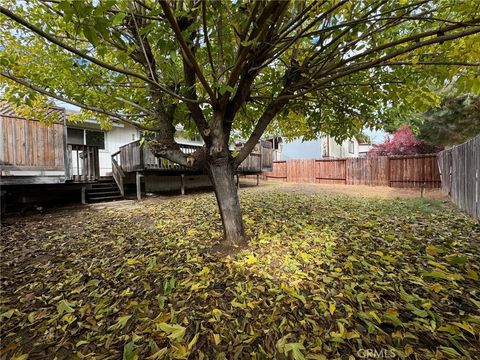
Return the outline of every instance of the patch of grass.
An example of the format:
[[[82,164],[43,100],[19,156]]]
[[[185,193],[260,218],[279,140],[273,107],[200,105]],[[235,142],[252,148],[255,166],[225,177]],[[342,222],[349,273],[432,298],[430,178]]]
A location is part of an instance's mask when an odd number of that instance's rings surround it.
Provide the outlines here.
[[[415,211],[416,210],[422,211],[428,213],[439,211],[442,206],[442,202],[438,199],[426,198],[416,197],[418,198],[412,198],[405,200],[405,205],[407,208]]]
[[[258,358],[328,359],[355,356],[360,349],[391,351],[401,357],[415,356],[419,359],[454,357],[476,358],[480,356],[478,345],[480,326],[480,234],[478,225],[451,205],[424,199],[402,200],[381,200],[271,192],[260,189],[246,189],[241,194],[244,218],[251,241],[249,247],[233,255],[222,257],[210,251],[221,238],[221,226],[214,196],[205,194],[167,200],[149,200],[139,209],[63,211],[52,216],[26,218],[2,228],[2,291],[0,296],[3,340],[1,354],[8,357],[28,354],[33,358],[148,358],[207,358],[211,359]]]

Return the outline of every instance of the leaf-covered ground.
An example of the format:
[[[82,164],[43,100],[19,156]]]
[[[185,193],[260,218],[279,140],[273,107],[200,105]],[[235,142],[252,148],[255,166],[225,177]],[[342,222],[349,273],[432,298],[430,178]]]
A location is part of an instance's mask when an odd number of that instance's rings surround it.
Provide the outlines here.
[[[252,187],[241,192],[246,225],[252,240],[249,248],[228,256],[215,255],[210,249],[222,235],[213,194],[200,194],[166,199],[150,199],[135,207],[65,209],[51,214],[9,219],[2,228],[1,301],[1,357],[23,359],[83,358],[136,359],[189,358],[208,359],[287,359],[352,359],[374,353],[411,359],[480,358],[480,226],[451,205],[424,199],[384,200],[271,191]]]

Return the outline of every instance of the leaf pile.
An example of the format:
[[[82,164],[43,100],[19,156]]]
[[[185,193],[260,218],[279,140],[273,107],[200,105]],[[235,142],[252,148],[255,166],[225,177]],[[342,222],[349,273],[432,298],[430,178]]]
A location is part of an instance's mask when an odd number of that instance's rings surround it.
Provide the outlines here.
[[[245,223],[251,239],[249,248],[227,256],[215,254],[211,249],[221,239],[221,225],[214,197],[207,193],[169,199],[151,199],[132,209],[65,209],[49,215],[20,218],[3,226],[0,305],[2,341],[0,357],[10,358],[107,359],[244,359],[326,359],[358,357],[358,350],[389,351],[404,359],[480,358],[480,226],[451,205],[428,200],[384,200],[281,193],[256,188],[242,190],[241,197]]]

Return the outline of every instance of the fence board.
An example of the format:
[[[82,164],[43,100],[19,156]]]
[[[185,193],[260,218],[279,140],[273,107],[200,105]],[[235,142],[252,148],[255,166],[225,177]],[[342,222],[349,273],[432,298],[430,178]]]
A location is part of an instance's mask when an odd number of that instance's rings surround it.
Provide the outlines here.
[[[316,182],[320,183],[335,184],[346,184],[347,180],[346,181],[347,176],[346,174],[347,164],[346,166],[347,160],[345,159],[341,159],[339,160],[315,160],[315,178]]]
[[[438,165],[440,169],[442,181],[442,190],[448,194],[457,206],[478,219],[480,219],[480,201],[479,197],[480,191],[480,134],[476,137],[462,144],[447,150],[440,152],[438,156]]]
[[[347,159],[347,164],[346,183],[352,185],[360,185],[383,186],[389,186],[389,161],[388,157],[372,157],[370,158],[351,158]]]
[[[266,179],[280,180],[287,181],[287,168],[286,161],[283,161],[279,160],[277,161],[273,161],[272,166],[272,171],[270,172],[265,172],[264,175]]]

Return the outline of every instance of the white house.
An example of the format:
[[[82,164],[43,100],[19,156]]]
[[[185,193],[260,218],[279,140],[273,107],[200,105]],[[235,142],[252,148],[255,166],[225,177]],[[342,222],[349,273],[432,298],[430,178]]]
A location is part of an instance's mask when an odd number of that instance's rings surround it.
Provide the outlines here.
[[[112,166],[111,155],[119,150],[120,147],[124,145],[140,139],[142,133],[134,127],[114,122],[110,130],[102,130],[98,122],[92,119],[84,121],[80,123],[67,122],[67,142],[70,144],[99,146],[99,158],[100,176],[110,176],[112,173]],[[182,144],[197,145],[202,145],[201,141],[182,138],[175,139]],[[75,157],[73,157],[73,169],[76,169]],[[71,110],[67,110],[67,115],[75,112]],[[177,127],[178,132],[182,130],[182,127]]]
[[[285,141],[280,137],[273,138],[269,141],[275,142],[274,150],[275,148],[278,153],[277,160],[302,159],[327,159],[353,157],[359,157],[359,145],[358,140],[354,137],[346,140],[341,143],[337,143],[330,135],[321,135],[318,139],[314,140],[303,141],[301,138],[290,141]]]

